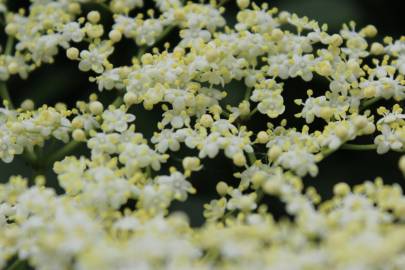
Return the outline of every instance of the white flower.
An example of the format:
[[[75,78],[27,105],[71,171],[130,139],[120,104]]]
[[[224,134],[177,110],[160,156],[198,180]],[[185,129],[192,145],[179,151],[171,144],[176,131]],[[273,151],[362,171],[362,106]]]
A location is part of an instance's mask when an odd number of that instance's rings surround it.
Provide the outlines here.
[[[114,131],[121,132],[125,131],[128,127],[128,123],[130,123],[134,121],[135,120],[135,116],[131,114],[126,113],[124,109],[119,109],[109,108],[109,110],[104,111],[102,115],[103,121],[101,127],[105,132],[109,132]]]
[[[105,42],[98,45],[91,45],[88,50],[84,50],[80,52],[80,57],[81,59],[79,63],[79,69],[82,71],[87,71],[92,70],[97,73],[102,73],[104,70],[104,65],[107,60],[108,56],[113,53],[113,48],[109,44]]]
[[[79,24],[75,22],[72,22],[65,24],[62,30],[62,38],[67,42],[73,41],[74,42],[80,42],[83,40],[84,36],[84,31],[81,29]]]
[[[318,168],[316,165],[316,158],[314,154],[310,153],[303,149],[296,148],[283,153],[280,156],[276,161],[276,165],[279,165],[287,169],[293,170],[296,174],[300,176],[304,176],[309,173],[313,177],[318,174]]]
[[[193,193],[196,191],[195,190],[192,186],[186,179],[184,175],[178,172],[175,172],[168,176],[160,176],[155,178],[155,183],[159,184],[160,188],[167,190],[172,194],[174,198],[178,200],[183,201],[187,199],[187,193]]]
[[[120,152],[119,159],[122,163],[126,165],[126,168],[130,174],[135,171],[139,170],[139,168],[144,168],[150,166],[157,172],[161,167],[161,163],[166,162],[166,156],[158,154],[154,150],[150,149],[148,145],[143,144],[124,143],[120,145]]]

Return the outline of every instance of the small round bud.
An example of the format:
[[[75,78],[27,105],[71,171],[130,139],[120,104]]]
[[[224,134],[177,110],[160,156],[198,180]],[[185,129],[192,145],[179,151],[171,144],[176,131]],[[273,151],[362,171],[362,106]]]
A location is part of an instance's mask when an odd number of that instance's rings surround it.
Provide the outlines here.
[[[255,197],[249,196],[242,196],[240,199],[240,208],[242,212],[246,212],[250,211],[255,204],[254,200],[252,199]]]
[[[350,191],[350,186],[346,183],[343,182],[336,184],[333,189],[334,194],[338,196],[343,196],[347,195]]]
[[[372,43],[370,51],[373,55],[380,55],[384,53],[384,46],[381,44],[377,42],[373,42],[375,43]]]
[[[68,6],[68,11],[72,13],[77,14],[81,13],[81,8],[79,3],[70,3]]]
[[[103,112],[104,108],[102,103],[98,101],[91,101],[89,105],[89,109],[92,114],[97,115],[101,114]]]
[[[180,47],[176,47],[173,52],[173,55],[178,58],[182,57],[183,55],[184,57],[185,51],[184,49]]]
[[[250,103],[247,101],[245,100],[241,102],[238,106],[238,108],[242,117],[244,117],[248,115],[249,115],[250,111]]]
[[[89,37],[93,39],[100,38],[104,33],[104,29],[102,25],[91,25],[86,28],[86,32],[88,36]]]
[[[367,25],[366,27],[362,29],[362,31],[365,35],[367,37],[371,38],[376,36],[378,31],[377,30],[375,26],[373,25]]]
[[[37,175],[34,180],[36,186],[41,187],[45,186],[46,180],[45,176],[43,175]]]
[[[358,69],[359,69],[359,64],[356,60],[352,59],[349,59],[347,62],[347,66],[350,71],[354,71]]]
[[[72,121],[72,127],[76,129],[82,128],[84,124],[83,120],[81,119],[83,118],[75,117]]]
[[[326,120],[328,120],[333,116],[334,112],[334,110],[330,107],[322,107],[320,110],[319,115],[320,113],[320,117]]]
[[[335,128],[335,133],[340,139],[344,140],[346,139],[348,135],[348,131],[344,124],[338,124]]]
[[[213,121],[213,120],[212,116],[208,114],[204,114],[204,116],[203,114],[200,120],[201,125],[205,127],[210,127],[212,125]]]
[[[53,21],[49,19],[45,19],[42,23],[43,23],[43,27],[46,29],[49,29],[53,27]]]
[[[334,46],[335,47],[339,47],[343,42],[343,41],[342,37],[338,34],[333,34],[330,38],[330,45]]]
[[[35,106],[35,105],[34,101],[30,99],[27,99],[23,101],[20,106],[21,108],[21,109],[29,111],[32,110],[34,110]]]
[[[16,24],[14,23],[9,23],[5,28],[5,30],[6,34],[10,36],[14,36],[17,32],[18,28]]]
[[[152,64],[153,62],[153,58],[152,54],[148,53],[146,53],[142,55],[141,60],[142,64],[147,65]]]
[[[279,18],[281,23],[287,23],[291,16],[291,14],[289,12],[285,11],[281,11],[279,14]]]
[[[227,194],[228,190],[228,186],[225,182],[221,181],[219,182],[218,182],[216,186],[216,190],[219,195],[224,196]]]
[[[121,41],[122,37],[122,33],[119,31],[117,30],[113,30],[109,32],[109,37],[111,41],[115,43]]]
[[[332,75],[333,71],[331,64],[330,65],[329,61],[322,61],[316,65],[315,70],[318,74],[325,77],[328,76]]]
[[[237,4],[240,9],[246,9],[250,4],[250,0],[237,0]]]
[[[256,139],[258,143],[263,144],[267,143],[269,141],[269,137],[268,133],[264,131],[260,131],[257,135],[257,139]]]
[[[192,171],[196,171],[200,169],[200,159],[196,157],[186,157],[185,159],[184,157],[182,164],[184,169],[187,170]]]
[[[366,86],[368,87],[364,88],[363,92],[365,97],[368,98],[370,98],[375,97],[376,93],[377,92],[375,87],[373,86]]]
[[[124,103],[128,106],[132,105],[137,103],[138,101],[137,95],[133,94],[135,93],[127,92],[124,96]]]
[[[356,116],[353,120],[353,122],[356,127],[356,128],[361,129],[365,128],[367,126],[368,122],[366,118],[367,117],[361,116]]]
[[[98,23],[99,22],[101,17],[99,12],[97,11],[92,11],[88,13],[87,16],[88,21],[89,21],[94,24]]]
[[[375,132],[376,128],[376,126],[372,123],[368,123],[366,127],[364,129],[364,133],[367,134],[373,134]]]
[[[58,112],[62,112],[67,110],[67,105],[61,102],[59,102],[55,104],[55,108]]]
[[[278,41],[282,39],[284,35],[283,31],[280,29],[277,28],[273,29],[271,33],[271,37],[276,41]]]
[[[280,185],[278,181],[276,181],[269,179],[264,183],[263,188],[264,192],[268,194],[276,194],[278,193],[280,189]]]
[[[254,173],[252,177],[252,183],[257,186],[261,186],[261,185],[266,179],[266,173],[262,172],[264,171],[259,171],[255,173]]]
[[[85,132],[81,129],[75,129],[72,134],[72,138],[76,141],[81,142],[86,140],[86,136]]]
[[[232,159],[233,159],[233,162],[235,165],[240,167],[245,165],[246,164],[246,160],[245,155],[241,152],[239,152],[235,154]]]
[[[277,145],[275,145],[271,147],[268,152],[268,158],[270,161],[274,161],[275,160],[281,155],[282,151],[281,147]]]
[[[206,58],[209,62],[213,62],[217,59],[219,55],[217,49],[213,48],[212,48],[208,49],[208,50],[206,54]]]
[[[67,49],[66,54],[67,58],[71,60],[77,60],[79,56],[79,51],[78,49],[74,47],[69,47],[71,48]]]
[[[184,20],[185,18],[185,13],[183,9],[176,9],[174,12],[174,18],[177,20]]]
[[[19,66],[17,62],[12,61],[7,67],[10,74],[17,74],[19,71]]]

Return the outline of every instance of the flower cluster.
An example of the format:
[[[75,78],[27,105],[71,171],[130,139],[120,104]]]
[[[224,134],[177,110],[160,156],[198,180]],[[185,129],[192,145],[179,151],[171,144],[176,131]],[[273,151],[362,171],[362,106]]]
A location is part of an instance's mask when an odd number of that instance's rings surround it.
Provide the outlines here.
[[[53,168],[61,192],[49,187],[40,170],[34,179],[14,176],[0,186],[0,269],[25,264],[40,270],[77,269],[324,269],[405,269],[405,196],[399,184],[385,185],[380,178],[352,187],[343,182],[335,185],[332,198],[323,201],[314,187],[304,185],[302,177],[318,175],[318,163],[339,149],[405,152],[405,115],[402,108],[405,100],[405,38],[384,37],[383,42],[374,41],[378,31],[372,24],[356,30],[354,21],[344,25],[339,33],[328,33],[328,27],[310,19],[246,0],[237,0],[238,10],[235,24],[227,23],[224,16],[226,1],[201,1],[153,0],[154,9],[146,9],[146,0],[31,0],[28,8],[14,12],[8,9],[6,1],[0,0],[0,22],[7,37],[0,45],[0,93],[4,104],[0,109],[0,160],[8,164],[19,154],[37,169]],[[31,99],[16,107],[7,88],[7,81],[15,75],[24,80],[44,64],[52,64],[61,52],[86,74],[96,90],[87,101],[78,101],[70,108],[64,103],[36,107]],[[221,154],[233,164],[234,178],[216,182],[216,197],[204,206],[205,223],[199,228],[192,228],[186,214],[170,211],[174,201],[184,202],[198,191],[193,184],[193,174],[206,168],[204,160],[217,158]],[[296,117],[305,124],[291,128],[284,113],[289,110],[282,93],[296,89],[287,89],[285,81],[293,79],[305,81],[324,80],[328,89],[306,89],[307,99],[295,99]],[[134,108],[146,110],[159,109],[161,114],[152,136],[148,137],[135,125],[138,120]],[[118,66],[111,60],[120,42],[125,39],[139,51],[127,65]],[[265,197],[277,198],[285,205],[286,219],[277,220],[268,209]],[[66,145],[41,161],[36,153],[48,141],[57,140]],[[259,129],[250,127],[249,121],[257,116],[267,121]],[[100,98],[107,91],[114,92],[116,99],[109,105]],[[75,156],[71,150],[80,145],[88,150],[88,156]],[[239,91],[242,98],[235,103],[227,103],[227,95]],[[178,43],[162,42],[175,31]],[[391,104],[389,108],[372,106],[382,100]],[[399,167],[405,175],[405,156],[401,156]],[[355,144],[358,137],[370,140],[371,144]],[[103,17],[106,13],[113,22],[108,26]],[[180,155],[185,148],[188,156]],[[84,12],[90,5],[94,10]]]

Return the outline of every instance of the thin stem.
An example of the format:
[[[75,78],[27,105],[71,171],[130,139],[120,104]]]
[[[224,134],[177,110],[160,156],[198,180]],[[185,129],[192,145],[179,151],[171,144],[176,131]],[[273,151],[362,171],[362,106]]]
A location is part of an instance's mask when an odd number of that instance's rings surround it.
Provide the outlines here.
[[[328,149],[326,150],[325,150],[321,152],[322,156],[322,160],[324,159],[339,149]]]
[[[8,36],[4,53],[6,55],[11,55],[14,47],[14,37],[10,36]]]
[[[120,96],[119,96],[113,101],[112,105],[116,107],[116,108],[120,107],[123,103],[123,98]]]
[[[7,87],[6,82],[4,82],[0,81],[0,96],[3,100],[4,103],[5,101],[5,105],[7,104],[12,110],[14,107],[13,103],[9,94],[9,92]]]
[[[107,4],[103,3],[99,3],[100,7],[101,7],[105,10],[109,12],[111,12],[110,8]]]
[[[73,141],[71,141],[60,149],[54,154],[49,157],[46,161],[45,164],[53,164],[54,162],[59,160],[71,153],[82,143],[77,141],[71,140]]]
[[[37,160],[37,157],[33,149],[27,149],[27,147],[23,153],[24,158],[32,165],[35,165]]]
[[[256,161],[256,157],[254,153],[255,152],[250,152],[252,153],[247,153],[247,155],[250,165],[253,165]]]
[[[264,196],[264,193],[262,188],[258,188],[256,191],[257,196],[256,199],[256,203],[259,204],[262,200]]]
[[[140,60],[143,54],[145,54],[146,50],[147,52],[148,47],[147,46],[143,46],[139,48],[137,55],[138,60]]]
[[[377,149],[377,145],[373,144],[363,144],[365,145],[359,144],[352,144],[346,143],[341,146],[341,149],[348,150],[365,151],[369,150],[373,150]]]
[[[256,107],[249,113],[248,118],[250,118],[258,111],[258,107]]]
[[[12,264],[5,270],[17,270],[20,266],[24,264],[24,261],[18,259],[14,261],[13,264]]]
[[[218,7],[222,7],[223,6],[228,2],[230,1],[228,0],[222,0],[218,5]]]
[[[364,102],[360,105],[360,110],[364,110],[369,107],[371,106],[380,100],[381,100],[381,97],[376,97],[374,98],[373,98]]]
[[[248,87],[246,91],[244,96],[244,100],[249,101],[252,91],[252,87]]]
[[[145,171],[148,178],[153,178],[152,175],[152,170],[150,166],[147,166],[145,169],[147,170]]]
[[[340,148],[334,149],[327,149],[321,152],[323,159],[324,159],[336,151],[340,149],[345,150],[364,151],[374,150],[377,149],[377,145],[373,144],[366,144],[362,145],[360,144],[356,144],[344,143]]]

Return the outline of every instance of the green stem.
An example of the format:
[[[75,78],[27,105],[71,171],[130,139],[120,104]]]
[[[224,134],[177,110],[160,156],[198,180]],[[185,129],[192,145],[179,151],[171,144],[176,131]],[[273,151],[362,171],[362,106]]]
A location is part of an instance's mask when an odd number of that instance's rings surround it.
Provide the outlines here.
[[[170,33],[174,30],[175,26],[170,26],[166,28],[158,38],[155,42],[155,44],[157,44],[167,37]]]
[[[369,107],[371,106],[380,100],[381,100],[381,97],[376,97],[371,99],[370,99],[364,102],[360,105],[360,110],[364,110]]]
[[[13,262],[14,263],[10,265],[6,270],[16,270],[20,268],[20,265],[21,267],[24,263],[24,261],[17,259],[17,260]]]
[[[8,36],[4,53],[6,55],[11,55],[14,47],[14,37],[10,36]]]
[[[9,94],[8,88],[7,87],[6,82],[4,82],[0,81],[0,96],[3,100],[3,102],[5,101],[10,108],[13,109],[14,107],[13,103]]]
[[[248,87],[246,91],[244,96],[244,100],[249,101],[252,91],[252,87]]]
[[[146,169],[146,174],[148,178],[153,178],[152,174],[152,170],[150,166],[148,166],[144,169]]]
[[[258,188],[256,191],[257,196],[256,201],[257,204],[259,204],[262,200],[264,196],[264,192],[262,188]]]
[[[224,6],[228,1],[229,3],[229,0],[222,0],[218,5],[218,7]]]
[[[250,152],[252,153],[247,153],[247,155],[250,165],[253,165],[256,161],[256,157],[254,153],[255,152]]]
[[[364,151],[373,150],[377,149],[377,145],[373,144],[366,144],[362,145],[360,144],[356,144],[344,143],[340,148],[336,149],[327,149],[321,152],[323,159],[324,159],[336,151],[340,149],[347,150]]]
[[[250,118],[258,111],[258,107],[256,107],[249,113],[248,118]]]
[[[348,150],[365,151],[369,150],[373,150],[377,149],[377,145],[373,144],[363,144],[365,145],[357,144],[352,144],[346,143],[341,146],[341,149]]]
[[[146,50],[147,52],[148,47],[147,46],[143,46],[139,48],[137,53],[137,57],[139,61],[144,53],[145,55]]]
[[[52,164],[56,161],[60,160],[64,157],[73,152],[81,143],[81,142],[76,141],[72,140],[67,144],[56,152],[56,153],[52,155],[46,160],[45,164]]]
[[[116,108],[120,107],[123,103],[123,98],[120,96],[119,96],[113,101],[112,105],[116,107]]]
[[[101,7],[105,10],[109,12],[111,12],[110,8],[107,4],[103,3],[99,3],[100,7]]]
[[[328,149],[326,150],[325,150],[321,152],[322,156],[322,160],[324,159],[339,149]]]
[[[32,165],[35,165],[37,160],[37,157],[33,149],[27,149],[27,147],[23,153],[24,158]]]

